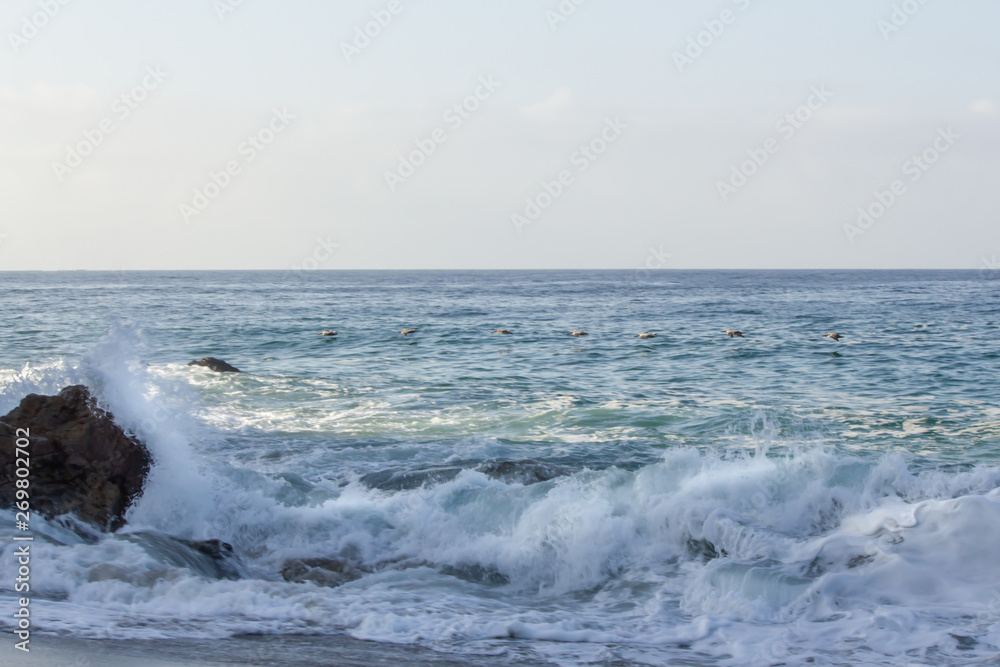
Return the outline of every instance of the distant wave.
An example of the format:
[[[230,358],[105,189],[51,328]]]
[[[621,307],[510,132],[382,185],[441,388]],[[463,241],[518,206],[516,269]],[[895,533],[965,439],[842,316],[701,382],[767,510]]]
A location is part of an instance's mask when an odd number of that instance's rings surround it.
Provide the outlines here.
[[[361,639],[434,645],[450,651],[476,650],[511,637],[550,641],[538,653],[565,662],[600,655],[601,645],[626,645],[635,657],[655,661],[699,651],[719,664],[892,664],[903,654],[944,662],[993,659],[1000,645],[1000,467],[974,464],[957,471],[919,469],[898,453],[860,457],[823,444],[747,449],[669,447],[637,466],[506,467],[506,476],[482,465],[507,451],[498,441],[480,437],[455,453],[446,473],[396,483],[380,482],[351,467],[379,449],[362,443],[327,456],[320,440],[299,440],[280,429],[267,433],[278,464],[261,464],[259,449],[238,446],[268,425],[218,417],[227,404],[207,386],[216,383],[255,383],[279,396],[290,390],[287,378],[199,376],[200,371],[149,367],[143,335],[134,327],[118,324],[80,360],[7,372],[0,380],[0,406],[7,411],[28,391],[52,392],[74,381],[90,385],[123,426],[146,442],[155,460],[145,493],[129,513],[129,526],[116,536],[83,535],[59,521],[38,523],[37,562],[34,622],[40,630],[86,637],[212,637],[251,633],[346,633]],[[242,567],[238,578],[222,577],[184,562],[155,536],[224,540],[234,546]],[[283,581],[281,565],[290,559],[335,557],[354,561],[363,575],[335,589]],[[11,568],[10,516],[0,523],[0,562]],[[336,384],[312,381],[304,391],[336,391]],[[294,420],[293,404],[279,402],[284,420]],[[568,398],[553,397],[550,409],[566,409]],[[337,439],[336,423],[329,423],[327,437]]]

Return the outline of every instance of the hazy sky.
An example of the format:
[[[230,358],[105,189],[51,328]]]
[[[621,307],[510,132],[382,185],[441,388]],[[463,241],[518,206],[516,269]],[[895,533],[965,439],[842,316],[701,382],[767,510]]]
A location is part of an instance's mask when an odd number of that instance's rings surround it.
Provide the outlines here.
[[[383,0],[356,2],[305,0],[6,0],[0,8],[0,270],[54,269],[421,268],[978,268],[1000,256],[1000,5],[994,0],[840,0],[717,0],[698,2],[623,0]]]

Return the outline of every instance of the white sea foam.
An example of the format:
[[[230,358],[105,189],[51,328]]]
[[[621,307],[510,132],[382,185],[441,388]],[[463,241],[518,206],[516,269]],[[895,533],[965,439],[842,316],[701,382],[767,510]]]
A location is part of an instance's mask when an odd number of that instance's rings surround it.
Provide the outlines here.
[[[307,470],[285,470],[294,482],[226,462],[216,455],[230,434],[220,433],[191,383],[143,365],[141,335],[119,325],[79,364],[27,370],[3,382],[0,397],[7,406],[28,391],[52,391],[71,381],[87,382],[122,425],[146,441],[155,461],[144,494],[131,510],[127,529],[91,543],[51,522],[36,520],[36,531],[50,537],[36,542],[32,566],[35,628],[92,637],[222,636],[245,632],[347,632],[360,638],[394,642],[486,642],[511,637],[539,640],[538,652],[566,664],[614,654],[656,663],[666,652],[701,651],[723,664],[823,664],[840,662],[937,664],[996,656],[1000,640],[1000,469],[982,466],[959,472],[914,471],[901,454],[862,458],[822,447],[790,448],[785,456],[768,455],[767,446],[753,453],[718,454],[687,448],[667,449],[660,460],[633,470],[585,470],[534,485],[507,483],[468,468],[444,481],[398,491],[373,490],[357,479],[341,485],[303,478]],[[219,538],[233,545],[243,564],[243,579],[214,579],[170,560],[136,538],[147,532],[191,539]],[[287,558],[350,557],[369,573],[336,589],[284,582],[279,571]],[[494,456],[502,445],[488,438],[472,438],[455,455],[457,461]],[[0,528],[0,561],[10,568],[12,543]],[[343,450],[342,467],[351,468],[351,450]]]

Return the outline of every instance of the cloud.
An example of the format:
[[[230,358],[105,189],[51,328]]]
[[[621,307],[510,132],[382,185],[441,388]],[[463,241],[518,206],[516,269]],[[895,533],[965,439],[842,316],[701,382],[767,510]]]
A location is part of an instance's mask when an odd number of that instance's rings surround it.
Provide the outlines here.
[[[563,87],[553,92],[549,97],[542,101],[534,104],[523,107],[519,110],[522,116],[531,120],[546,122],[554,121],[561,117],[566,110],[571,106],[572,100],[571,89]]]

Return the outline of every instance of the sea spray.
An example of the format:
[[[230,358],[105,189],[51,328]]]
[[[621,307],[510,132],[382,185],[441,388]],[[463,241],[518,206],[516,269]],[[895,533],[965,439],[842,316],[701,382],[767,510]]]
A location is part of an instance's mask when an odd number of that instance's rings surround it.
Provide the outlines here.
[[[125,528],[112,536],[88,530],[68,518],[32,520],[33,630],[96,638],[174,638],[294,635],[304,643],[336,642],[338,635],[429,646],[475,665],[480,654],[572,665],[586,662],[743,664],[955,664],[990,661],[1000,649],[1000,593],[996,590],[999,414],[991,397],[998,342],[987,334],[999,311],[980,279],[971,273],[739,274],[673,272],[652,276],[622,309],[622,274],[557,273],[535,274],[311,274],[291,294],[259,274],[134,274],[127,288],[103,275],[15,277],[8,295],[16,310],[44,302],[47,317],[16,320],[0,332],[0,400],[9,410],[28,392],[54,393],[68,384],[89,384],[125,427],[146,440],[157,461]],[[295,560],[350,564],[350,577],[287,582]],[[217,567],[183,541],[218,539],[233,546],[234,568]],[[247,371],[235,378],[188,367],[187,360],[215,353]],[[143,326],[107,323],[97,312],[147,313]],[[0,571],[9,561],[11,513],[0,524]],[[336,325],[342,336],[335,345],[318,343],[314,331]],[[594,334],[582,342],[557,333],[583,322]],[[425,336],[403,342],[392,331],[419,322]],[[848,344],[820,340],[820,331],[853,331]],[[717,331],[731,325],[747,330],[747,340],[725,340]],[[662,336],[640,346],[631,335],[659,327]],[[514,338],[482,335],[498,325],[516,329]]]

